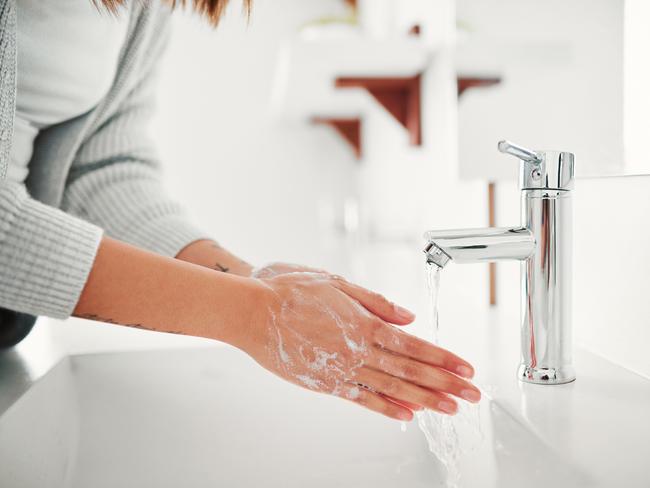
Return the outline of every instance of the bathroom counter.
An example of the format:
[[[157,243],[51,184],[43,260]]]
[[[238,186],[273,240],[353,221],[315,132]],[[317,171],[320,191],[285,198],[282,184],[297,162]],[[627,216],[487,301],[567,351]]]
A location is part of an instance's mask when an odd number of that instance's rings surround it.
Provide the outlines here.
[[[520,457],[522,463],[530,463],[538,454],[537,449],[548,448],[555,456],[551,464],[536,463],[539,470],[555,470],[557,476],[551,480],[559,482],[570,473],[576,476],[574,483],[559,486],[620,486],[624,477],[624,486],[650,486],[650,417],[650,380],[620,367],[581,347],[575,347],[574,362],[578,376],[576,381],[565,385],[536,385],[520,382],[516,377],[519,355],[518,317],[493,310],[480,313],[461,307],[444,315],[446,320],[463,326],[448,330],[445,345],[471,360],[478,370],[475,380],[487,398],[485,408],[493,410],[497,407],[519,426],[532,433],[539,441],[539,446],[523,444],[509,454]],[[492,414],[492,428],[498,428],[499,416]],[[465,465],[471,470],[472,456],[468,456]],[[504,432],[510,430],[503,424]]]
[[[266,373],[245,355],[210,341],[144,332],[74,320],[65,322],[41,321],[33,335],[16,349],[0,356],[0,486],[49,486],[211,486],[346,487],[443,486],[446,470],[428,451],[425,439],[414,422],[403,433],[398,424],[343,401],[297,388]],[[542,386],[519,383],[515,375],[519,357],[518,312],[513,306],[489,308],[467,298],[475,292],[466,285],[469,271],[459,269],[443,276],[441,341],[477,366],[477,382],[485,394],[478,413],[483,438],[472,451],[460,457],[461,486],[476,487],[621,486],[650,487],[650,420],[650,381],[581,348],[574,349],[578,381],[566,385]],[[427,334],[427,299],[422,287],[421,256],[390,251],[383,269],[360,270],[358,279],[415,309],[421,317],[411,330]],[[365,254],[374,261],[381,251]],[[395,260],[406,266],[393,267]]]
[[[365,411],[351,403],[298,388],[266,373],[242,353],[227,347],[189,348],[73,355],[61,360],[0,417],[0,486],[41,487],[45,479],[50,487],[200,487],[217,486],[302,488],[359,487],[375,488],[444,486],[446,470],[428,451],[424,437],[414,422],[403,432],[399,423]],[[577,352],[580,367],[591,369],[572,385],[539,389],[508,380],[512,367],[507,354],[476,367],[482,370],[478,379],[488,392],[479,410],[482,439],[469,454],[460,456],[461,486],[490,488],[567,486],[576,487],[618,487],[623,475],[626,487],[647,487],[650,483],[647,463],[650,433],[644,418],[650,406],[648,381],[610,365],[585,351]]]

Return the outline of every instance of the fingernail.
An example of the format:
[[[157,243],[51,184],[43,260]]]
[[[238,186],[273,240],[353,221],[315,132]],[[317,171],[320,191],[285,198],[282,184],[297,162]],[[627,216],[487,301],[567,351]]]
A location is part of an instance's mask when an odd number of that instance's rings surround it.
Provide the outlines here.
[[[459,366],[458,366],[456,370],[459,375],[466,378],[472,378],[474,375],[474,370],[470,367],[463,365]]]
[[[479,391],[475,390],[467,389],[461,391],[460,396],[464,399],[471,402],[475,403],[479,401],[481,399],[481,395]]]
[[[447,401],[442,401],[438,404],[438,408],[442,411],[448,414],[452,415],[456,413],[457,411],[457,405],[454,403]]]
[[[415,314],[407,309],[402,307],[398,305],[394,305],[395,312],[396,312],[398,316],[405,319],[410,319],[408,320],[415,318]]]
[[[399,419],[403,421],[411,421],[413,417],[412,414],[412,413],[405,411],[399,411],[397,416],[398,416]]]

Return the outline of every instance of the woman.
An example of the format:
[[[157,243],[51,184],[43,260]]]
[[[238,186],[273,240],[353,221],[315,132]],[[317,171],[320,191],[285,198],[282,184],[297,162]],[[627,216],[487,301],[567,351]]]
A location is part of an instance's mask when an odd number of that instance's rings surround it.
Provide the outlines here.
[[[480,391],[468,381],[474,369],[459,357],[390,326],[412,323],[414,315],[370,291],[325,272],[281,263],[254,270],[187,221],[178,205],[167,199],[161,187],[156,159],[144,131],[151,110],[155,72],[168,35],[170,5],[162,1],[88,0],[0,0],[0,306],[18,314],[43,315],[58,318],[74,316],[134,327],[205,337],[226,342],[246,352],[265,368],[291,382],[309,389],[340,396],[395,419],[411,420],[415,409],[428,408],[452,415],[458,408],[454,397],[476,402]],[[216,25],[228,0],[194,0],[194,7]]]

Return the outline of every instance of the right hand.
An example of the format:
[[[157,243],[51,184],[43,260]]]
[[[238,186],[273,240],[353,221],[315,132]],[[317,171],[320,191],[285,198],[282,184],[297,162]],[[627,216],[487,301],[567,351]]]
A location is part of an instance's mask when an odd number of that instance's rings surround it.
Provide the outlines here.
[[[242,348],[266,369],[293,383],[312,390],[342,397],[394,419],[412,420],[414,410],[426,408],[453,415],[459,406],[453,396],[478,403],[481,392],[466,379],[474,376],[471,365],[448,351],[406,333],[389,324],[405,325],[413,321],[415,315],[390,302],[380,295],[348,282],[340,277],[321,272],[294,272],[260,279],[266,288],[265,306],[260,308],[258,320],[254,320],[255,331]]]
[[[310,273],[327,274],[324,270],[291,263],[279,262],[273,262],[275,263],[268,264],[262,267],[253,269],[250,276],[254,278],[265,279],[269,279],[282,274],[301,273]]]

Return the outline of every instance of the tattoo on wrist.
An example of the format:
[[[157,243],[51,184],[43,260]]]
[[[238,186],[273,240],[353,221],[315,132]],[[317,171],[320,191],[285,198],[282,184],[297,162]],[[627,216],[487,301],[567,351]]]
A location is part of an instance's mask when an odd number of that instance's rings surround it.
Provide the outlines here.
[[[121,325],[149,330],[158,330],[151,328],[145,327],[141,324],[133,323],[122,323],[110,318],[102,317],[98,315],[94,314],[80,314],[79,318],[85,319],[102,322],[110,324]]]
[[[217,263],[214,265],[214,269],[218,271],[220,271],[226,273],[229,271],[229,268],[224,266],[219,263]]]
[[[119,325],[130,327],[157,332],[162,332],[181,335],[185,335],[182,331],[170,330],[162,330],[157,328],[151,327],[146,327],[142,324],[138,323],[122,323],[110,318],[106,318],[95,314],[82,314],[77,317],[79,318],[106,323],[110,324]]]

